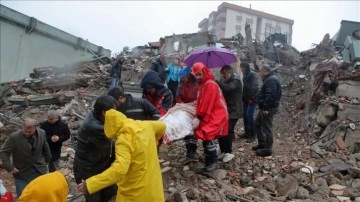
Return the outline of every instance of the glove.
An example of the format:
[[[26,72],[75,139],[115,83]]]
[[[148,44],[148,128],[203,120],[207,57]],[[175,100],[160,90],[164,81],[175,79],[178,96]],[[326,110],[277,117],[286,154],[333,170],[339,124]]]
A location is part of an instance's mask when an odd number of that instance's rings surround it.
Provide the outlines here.
[[[194,129],[198,128],[199,124],[200,124],[200,120],[197,118],[196,118],[192,120],[192,129]]]
[[[249,99],[248,102],[249,105],[253,105],[254,103],[254,99]]]

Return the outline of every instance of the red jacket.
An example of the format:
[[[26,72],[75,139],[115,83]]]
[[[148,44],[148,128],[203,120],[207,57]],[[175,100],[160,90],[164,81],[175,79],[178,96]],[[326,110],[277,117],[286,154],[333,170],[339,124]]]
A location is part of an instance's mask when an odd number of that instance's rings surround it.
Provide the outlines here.
[[[227,110],[226,103],[221,90],[214,80],[214,77],[211,72],[207,67],[202,70],[205,73],[199,86],[198,93],[197,105],[196,110],[196,116],[200,117],[200,123],[199,127],[195,130],[196,137],[202,140],[212,140],[227,135],[228,131],[228,124],[229,118]]]
[[[186,82],[181,82],[178,89],[178,94],[176,98],[176,102],[179,103],[189,103],[194,101],[197,100],[197,95],[198,87],[197,83],[194,83],[190,81]]]

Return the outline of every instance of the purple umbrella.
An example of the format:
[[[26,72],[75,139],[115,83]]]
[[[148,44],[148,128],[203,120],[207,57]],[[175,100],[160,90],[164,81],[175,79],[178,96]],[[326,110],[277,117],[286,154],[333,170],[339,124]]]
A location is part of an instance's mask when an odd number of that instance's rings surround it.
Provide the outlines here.
[[[238,61],[236,57],[230,50],[222,48],[219,48],[212,46],[209,47],[203,48],[198,48],[193,51],[185,58],[184,62],[188,67],[192,67],[194,63],[198,62],[202,62],[209,68],[222,67],[222,66],[231,64]]]

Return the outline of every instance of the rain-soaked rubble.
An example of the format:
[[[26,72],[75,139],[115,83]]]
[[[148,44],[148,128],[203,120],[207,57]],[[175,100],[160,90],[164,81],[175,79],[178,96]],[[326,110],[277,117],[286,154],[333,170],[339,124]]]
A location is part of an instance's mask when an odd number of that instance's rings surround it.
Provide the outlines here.
[[[270,64],[282,82],[283,92],[279,113],[275,116],[274,125],[275,138],[273,155],[265,158],[256,156],[250,148],[254,145],[235,138],[233,145],[234,160],[226,163],[220,163],[220,168],[210,173],[197,173],[195,168],[203,166],[203,152],[200,140],[198,143],[199,161],[185,165],[180,163],[185,154],[185,143],[180,141],[160,146],[159,155],[162,171],[166,201],[184,202],[191,201],[239,201],[243,202],[258,201],[360,201],[360,69],[355,65],[358,59],[347,62],[343,60],[341,52],[331,49],[333,43],[329,35],[325,35],[323,40],[314,48],[301,53],[284,42],[280,36],[269,37],[265,43],[254,42],[255,58],[250,54],[241,37],[222,41],[225,46],[235,50],[240,61],[253,61],[253,69],[265,62]],[[36,68],[29,78],[14,82],[2,83],[0,87],[0,121],[1,145],[8,135],[18,129],[23,118],[29,116],[41,121],[45,120],[47,110],[52,109],[61,110],[62,118],[68,123],[71,130],[71,138],[63,145],[59,170],[67,177],[70,189],[69,201],[84,201],[83,196],[77,192],[72,169],[74,156],[74,147],[77,131],[97,96],[105,94],[109,86],[109,74],[110,64],[98,62],[81,62],[64,68],[50,67]],[[143,74],[149,67],[154,58],[150,55],[141,56],[129,54],[125,56],[127,62],[123,70],[123,86],[126,91],[140,93],[139,82]],[[7,176],[5,186],[15,194],[15,189],[10,175],[1,169],[1,176]],[[236,134],[244,133],[241,118],[236,127]],[[185,40],[176,36],[177,42]]]

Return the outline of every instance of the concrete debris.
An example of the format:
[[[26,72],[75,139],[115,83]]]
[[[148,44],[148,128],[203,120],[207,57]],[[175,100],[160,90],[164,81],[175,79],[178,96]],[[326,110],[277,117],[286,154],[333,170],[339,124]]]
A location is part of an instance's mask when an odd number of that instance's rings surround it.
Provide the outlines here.
[[[275,138],[272,156],[266,158],[258,157],[250,148],[255,145],[236,138],[233,143],[234,159],[226,163],[219,162],[219,168],[213,172],[200,174],[196,172],[203,164],[204,156],[200,140],[198,144],[199,160],[185,165],[181,161],[184,157],[185,146],[182,140],[169,145],[162,145],[159,149],[159,155],[166,201],[288,201],[292,200],[301,201],[359,201],[360,173],[360,83],[360,70],[344,60],[341,52],[334,51],[334,42],[327,33],[321,42],[312,49],[300,53],[294,48],[286,44],[281,35],[266,39],[268,43],[262,43],[257,40],[250,41],[239,35],[220,41],[224,46],[233,50],[241,61],[251,62],[254,70],[263,63],[268,63],[280,78],[283,88],[283,95],[278,114],[274,119]],[[75,154],[74,147],[77,131],[83,120],[89,112],[95,99],[106,92],[109,86],[111,64],[108,58],[99,58],[89,62],[81,62],[62,68],[47,66],[35,68],[29,77],[22,80],[0,84],[0,143],[6,140],[7,136],[19,128],[22,119],[30,116],[40,121],[45,120],[47,110],[52,109],[60,110],[63,120],[67,121],[72,135],[61,150],[60,171],[67,176],[71,201],[81,201],[85,198],[77,192],[72,169]],[[136,97],[140,97],[142,92],[138,84],[158,53],[164,53],[169,60],[175,54],[179,54],[183,58],[188,52],[197,47],[214,43],[214,38],[206,32],[186,35],[174,35],[162,38],[157,42],[149,42],[149,46],[130,49],[118,56],[126,59],[122,74],[122,88]],[[10,189],[16,196],[12,178],[9,174],[0,169],[1,175],[8,184]],[[243,134],[243,121],[239,120],[235,129],[236,134]],[[212,69],[215,77],[219,78],[219,69]]]

